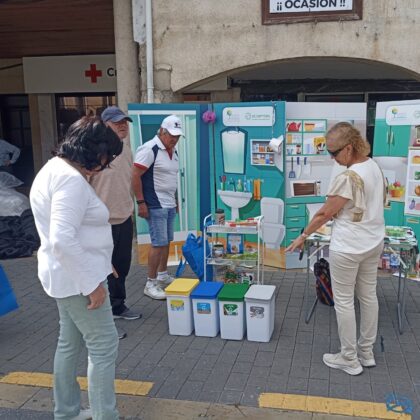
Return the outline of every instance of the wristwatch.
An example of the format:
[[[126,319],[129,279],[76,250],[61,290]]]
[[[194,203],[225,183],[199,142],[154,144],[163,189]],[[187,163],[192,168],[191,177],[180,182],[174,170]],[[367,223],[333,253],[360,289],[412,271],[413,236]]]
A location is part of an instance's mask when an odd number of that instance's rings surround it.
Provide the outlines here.
[[[142,204],[145,203],[145,200],[136,200],[137,205],[138,204]]]

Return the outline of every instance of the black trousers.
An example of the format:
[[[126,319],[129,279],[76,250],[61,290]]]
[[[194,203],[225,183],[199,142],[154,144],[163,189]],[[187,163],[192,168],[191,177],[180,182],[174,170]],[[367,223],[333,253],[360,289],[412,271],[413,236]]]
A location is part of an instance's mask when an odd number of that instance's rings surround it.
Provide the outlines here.
[[[130,216],[127,220],[120,224],[112,225],[112,232],[114,247],[112,257],[112,263],[119,276],[118,278],[115,278],[113,274],[108,275],[108,286],[113,315],[119,315],[126,309],[125,302],[126,296],[125,281],[129,271],[131,263],[133,232],[133,224],[132,219]]]

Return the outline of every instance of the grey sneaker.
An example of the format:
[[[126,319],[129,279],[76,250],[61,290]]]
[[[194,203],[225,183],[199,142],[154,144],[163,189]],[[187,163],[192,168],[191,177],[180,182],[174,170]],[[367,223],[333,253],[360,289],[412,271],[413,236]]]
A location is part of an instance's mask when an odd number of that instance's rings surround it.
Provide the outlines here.
[[[165,287],[165,286],[170,284],[174,281],[174,277],[168,274],[164,275],[166,276],[159,277],[158,275],[157,279],[159,283]]]
[[[131,310],[127,308],[122,313],[118,315],[113,315],[114,319],[119,319],[134,320],[139,319],[143,316],[141,315],[143,314],[132,311]]]
[[[323,361],[328,367],[342,370],[347,373],[351,375],[358,375],[363,372],[363,368],[360,363],[358,359],[353,360],[349,360],[344,358],[341,353],[331,354],[323,354]]]
[[[358,358],[360,362],[360,364],[364,367],[374,367],[376,366],[376,362],[372,351],[364,352],[359,349],[358,352]]]

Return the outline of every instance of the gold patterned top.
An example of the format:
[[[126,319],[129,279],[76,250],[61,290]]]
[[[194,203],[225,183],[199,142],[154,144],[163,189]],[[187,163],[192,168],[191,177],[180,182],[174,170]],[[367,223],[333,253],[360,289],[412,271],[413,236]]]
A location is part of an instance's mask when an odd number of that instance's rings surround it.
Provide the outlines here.
[[[364,191],[364,182],[360,176],[353,170],[346,170],[335,178],[328,193],[328,196],[339,196],[348,199],[349,201],[345,206],[346,210],[351,213],[351,222],[360,222],[366,209],[366,203]],[[341,209],[334,217],[340,217],[345,209]]]

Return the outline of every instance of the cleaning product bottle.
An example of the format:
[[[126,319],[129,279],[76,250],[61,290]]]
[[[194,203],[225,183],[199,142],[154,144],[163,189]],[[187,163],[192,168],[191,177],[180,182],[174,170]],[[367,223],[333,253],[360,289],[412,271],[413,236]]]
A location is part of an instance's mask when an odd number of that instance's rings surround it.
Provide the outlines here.
[[[243,187],[241,179],[238,179],[236,189],[236,191],[241,192],[243,191]]]
[[[247,182],[247,191],[253,193],[253,181],[252,179],[248,179]]]

